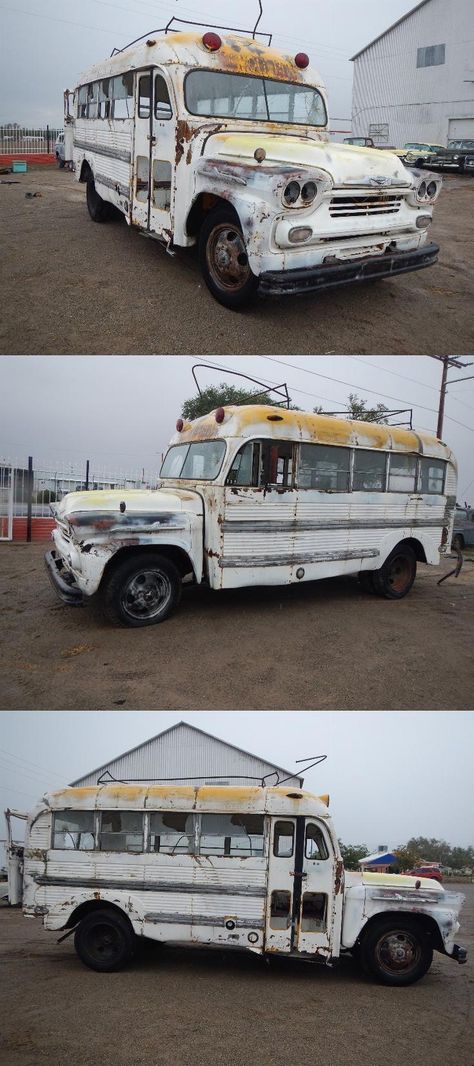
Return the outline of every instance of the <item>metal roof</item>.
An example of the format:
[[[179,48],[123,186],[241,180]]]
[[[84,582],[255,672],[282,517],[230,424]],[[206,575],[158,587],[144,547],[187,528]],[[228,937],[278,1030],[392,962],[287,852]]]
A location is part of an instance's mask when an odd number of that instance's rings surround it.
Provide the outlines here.
[[[392,30],[407,19],[416,11],[431,1],[429,0],[421,0],[421,2],[416,5],[398,19],[374,39],[370,43],[355,54],[354,56],[350,57],[350,61],[353,61],[375,44],[375,43],[381,39]]]
[[[162,738],[168,734],[183,727],[211,740],[224,745],[228,748],[245,756],[265,763],[286,776],[299,781],[301,788],[304,779],[296,773],[277,765],[270,760],[256,755],[186,722],[182,720],[130,749],[115,756],[102,765],[87,772],[74,781],[70,783],[70,787],[76,786],[86,778],[107,771],[111,764]]]

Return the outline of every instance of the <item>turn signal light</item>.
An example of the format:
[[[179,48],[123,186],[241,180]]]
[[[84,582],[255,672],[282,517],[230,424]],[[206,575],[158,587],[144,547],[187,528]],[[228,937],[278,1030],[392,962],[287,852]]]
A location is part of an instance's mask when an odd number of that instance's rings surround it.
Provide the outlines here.
[[[208,51],[213,52],[219,50],[222,44],[222,41],[219,35],[213,32],[208,31],[204,34],[202,38],[202,42],[205,47]]]
[[[307,54],[302,52],[298,52],[294,60],[296,66],[301,69],[305,69],[309,64],[309,58]]]

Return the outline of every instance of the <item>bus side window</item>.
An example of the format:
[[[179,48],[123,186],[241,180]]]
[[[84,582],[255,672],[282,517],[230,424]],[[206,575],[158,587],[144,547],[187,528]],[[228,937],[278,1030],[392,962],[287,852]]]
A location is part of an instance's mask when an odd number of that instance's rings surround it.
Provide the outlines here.
[[[155,79],[155,97],[154,110],[155,118],[162,120],[169,120],[172,116],[172,110],[168,88],[164,77],[160,74],[156,74]]]
[[[87,88],[87,118],[92,119],[97,118],[98,112],[98,82],[93,82]]]
[[[194,852],[194,815],[184,812],[166,811],[164,812],[154,812],[150,814],[149,851],[172,855]]]
[[[253,487],[259,486],[259,443],[251,441],[242,446],[234,458],[226,480],[226,484]]]
[[[314,860],[326,860],[329,856],[327,846],[322,832],[318,825],[310,823],[306,826],[305,849],[305,857]]]
[[[133,117],[133,71],[113,78],[110,83],[110,95],[112,107],[112,117],[117,120],[121,120]]]
[[[274,833],[273,854],[278,857],[290,857],[293,855],[294,843],[294,823],[287,821],[277,821],[275,824]]]
[[[150,118],[150,103],[151,81],[151,76],[148,74],[139,77],[138,90],[138,118]]]
[[[85,85],[79,88],[77,95],[77,118],[87,118],[87,86]]]
[[[409,455],[392,453],[389,457],[389,491],[394,492],[414,492],[416,487],[416,480],[417,460],[415,456]]]
[[[386,483],[386,476],[387,458],[386,454],[376,451],[356,450],[354,454],[353,485],[353,491],[385,491]]]
[[[100,828],[99,845],[101,851],[134,852],[143,852],[143,811],[124,811],[116,809],[110,811],[102,811]]]
[[[99,82],[98,95],[98,118],[110,118],[111,107],[110,92],[111,79],[107,78]]]
[[[292,487],[293,483],[294,463],[294,447],[293,443],[282,441],[278,442],[262,440],[260,484],[288,488]]]
[[[337,492],[348,492],[350,488],[350,449],[343,447],[314,444],[301,444],[300,459],[298,478],[298,487],[315,489],[320,491]]]
[[[420,461],[420,480],[419,489],[422,493],[443,495],[445,473],[446,471],[446,464],[427,457],[422,457]]]
[[[263,855],[263,815],[243,814],[201,814],[200,846],[199,850],[201,855],[229,856],[248,856]]]
[[[52,845],[53,849],[87,851],[95,849],[94,816],[94,811],[68,811],[66,812],[55,812],[53,819],[53,832]]]

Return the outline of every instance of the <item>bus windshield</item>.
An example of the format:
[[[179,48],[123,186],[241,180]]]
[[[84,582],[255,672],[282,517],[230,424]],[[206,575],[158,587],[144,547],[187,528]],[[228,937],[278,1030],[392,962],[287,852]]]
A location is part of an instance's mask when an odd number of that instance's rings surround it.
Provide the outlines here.
[[[203,116],[256,120],[325,127],[327,121],[325,103],[320,93],[310,86],[270,80],[253,76],[194,69],[187,75],[185,81],[185,95],[186,107],[191,114]]]
[[[168,451],[163,462],[160,474],[161,478],[199,480],[211,481],[217,477],[221,468],[226,448],[225,441],[221,440],[212,440],[172,446]]]

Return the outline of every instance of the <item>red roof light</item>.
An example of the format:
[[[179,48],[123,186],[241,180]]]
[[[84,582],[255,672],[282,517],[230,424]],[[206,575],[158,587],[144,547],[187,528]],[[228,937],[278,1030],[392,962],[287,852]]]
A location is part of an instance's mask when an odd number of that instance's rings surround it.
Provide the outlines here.
[[[222,44],[222,40],[218,34],[208,31],[203,35],[202,40],[203,44],[207,50],[213,52],[219,50]]]
[[[179,418],[176,423],[176,428],[177,432],[181,432],[183,430],[184,426],[184,422],[182,418]]]
[[[307,54],[299,51],[295,57],[295,65],[301,69],[305,69],[309,64],[309,58]]]
[[[218,424],[224,423],[223,422],[225,418],[225,409],[222,407],[220,407],[216,410],[215,415],[215,419]]]

